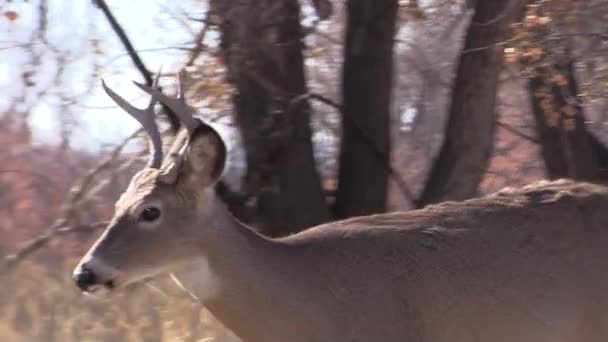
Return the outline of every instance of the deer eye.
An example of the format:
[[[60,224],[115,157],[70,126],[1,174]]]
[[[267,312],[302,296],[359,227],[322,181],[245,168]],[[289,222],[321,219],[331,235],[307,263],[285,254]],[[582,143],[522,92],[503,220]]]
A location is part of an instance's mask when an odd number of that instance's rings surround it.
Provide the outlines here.
[[[155,221],[160,217],[161,213],[161,212],[158,208],[154,207],[148,207],[143,210],[140,215],[139,220],[140,221],[149,223]]]

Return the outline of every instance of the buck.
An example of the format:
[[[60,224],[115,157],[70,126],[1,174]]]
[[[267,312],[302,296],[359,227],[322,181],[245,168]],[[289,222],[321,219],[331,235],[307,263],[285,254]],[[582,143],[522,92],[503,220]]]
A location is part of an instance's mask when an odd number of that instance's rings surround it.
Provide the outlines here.
[[[602,186],[568,181],[542,182],[518,189],[507,189],[483,198],[441,204],[414,211],[367,216],[321,225],[291,236],[277,239],[265,238],[233,217],[214,193],[213,186],[222,174],[228,150],[217,131],[193,116],[195,110],[186,104],[182,85],[176,98],[164,95],[155,87],[139,86],[151,96],[150,106],[140,111],[103,84],[108,95],[143,125],[152,143],[150,164],[135,175],[116,205],[115,216],[105,231],[77,266],[72,277],[82,291],[116,290],[161,274],[172,274],[181,286],[208,308],[216,317],[245,341],[284,342],[337,342],[341,341],[504,342],[608,341],[608,189]],[[153,109],[159,101],[178,115],[184,127],[163,159],[161,140]]]

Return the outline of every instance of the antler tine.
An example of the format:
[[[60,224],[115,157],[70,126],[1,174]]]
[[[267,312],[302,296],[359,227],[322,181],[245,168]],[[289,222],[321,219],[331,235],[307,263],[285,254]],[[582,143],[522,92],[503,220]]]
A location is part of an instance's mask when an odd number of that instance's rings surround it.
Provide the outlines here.
[[[185,96],[185,90],[183,80],[186,71],[182,70],[177,74],[178,84],[178,97],[174,98],[166,96],[159,90],[137,82],[134,82],[139,88],[151,95],[157,97],[159,101],[169,107],[178,117],[180,121],[191,135],[198,126],[198,122],[194,119],[193,115],[196,111],[194,108],[187,104]]]
[[[107,86],[104,80],[102,80],[102,86],[104,90],[117,104],[121,108],[138,121],[143,127],[150,139],[151,149],[150,160],[148,165],[152,168],[160,168],[163,156],[162,153],[162,141],[159,129],[156,122],[154,107],[158,100],[158,98],[153,94],[148,106],[144,109],[140,109],[133,106]],[[160,71],[156,77],[153,85],[153,89],[157,87],[160,76]]]

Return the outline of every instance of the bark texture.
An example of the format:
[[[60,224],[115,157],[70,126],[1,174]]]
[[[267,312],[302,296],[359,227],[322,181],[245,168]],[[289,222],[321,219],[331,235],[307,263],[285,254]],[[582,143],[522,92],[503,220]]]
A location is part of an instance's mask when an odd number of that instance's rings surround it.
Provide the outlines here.
[[[488,164],[492,152],[496,125],[495,112],[499,75],[503,64],[503,51],[498,43],[504,40],[514,13],[522,6],[520,0],[510,1],[471,1],[475,11],[471,24],[466,35],[464,47],[459,63],[451,97],[452,97],[445,137],[439,153],[432,167],[422,193],[417,202],[417,207],[423,207],[429,204],[449,200],[462,200],[475,196]]]
[[[575,77],[573,61],[569,60],[537,67],[529,81],[530,97],[543,159],[546,167],[547,177],[552,179],[567,178],[582,180],[595,181],[608,179],[608,151],[604,146],[587,128],[585,124],[585,114],[578,95],[578,85]]]
[[[257,216],[261,220],[262,232],[272,236],[283,236],[323,222],[329,219],[329,211],[325,201],[315,163],[311,139],[310,116],[310,105],[301,98],[307,91],[304,74],[302,32],[300,22],[300,3],[296,0],[262,0],[234,1],[216,0],[211,2],[214,19],[218,21],[221,33],[221,45],[228,72],[228,78],[235,88],[234,104],[236,120],[242,136],[247,157],[246,191],[257,198]]]
[[[387,188],[390,171],[390,114],[393,73],[393,50],[398,4],[397,0],[350,0],[347,4],[348,16],[345,42],[342,90],[343,103],[342,134],[338,190],[334,210],[337,218],[365,215],[386,211]]]

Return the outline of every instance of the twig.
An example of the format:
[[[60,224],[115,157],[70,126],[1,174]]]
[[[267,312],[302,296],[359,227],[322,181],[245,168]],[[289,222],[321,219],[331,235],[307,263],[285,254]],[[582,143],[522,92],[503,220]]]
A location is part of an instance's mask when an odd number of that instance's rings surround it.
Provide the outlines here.
[[[343,113],[343,105],[333,100],[319,94],[313,93],[307,93],[293,99],[292,101],[296,104],[302,101],[312,99],[318,101],[331,107],[332,107],[337,110],[341,113]]]
[[[111,27],[118,37],[123,45],[126,49],[131,59],[135,66],[143,76],[147,85],[151,86],[153,82],[153,78],[151,74],[146,67],[136,51],[132,43],[126,34],[126,33],[122,27],[118,22],[106,3],[105,0],[93,0],[94,4],[103,12]]]
[[[497,121],[497,125],[500,127],[513,134],[524,139],[536,144],[539,144],[540,142],[538,139],[522,132],[503,122]]]
[[[290,106],[296,105],[297,103],[311,99],[321,102],[334,108],[340,112],[343,118],[347,118],[344,114],[343,107],[342,105],[328,98],[316,93],[306,93],[295,98],[291,101]],[[409,201],[410,203],[414,203],[414,197],[407,183],[389,161],[388,169],[390,177],[394,180],[401,193],[405,200]],[[375,143],[373,139],[367,135],[364,129],[353,119],[349,118],[358,133],[363,139],[372,149],[377,158],[383,160],[388,157]]]
[[[521,0],[511,0],[509,4],[507,4],[503,10],[494,17],[484,22],[471,22],[472,27],[473,26],[491,26],[498,23],[500,21],[510,15],[511,13],[515,8]]]
[[[107,226],[108,222],[99,222],[87,225],[67,226],[65,224],[65,220],[60,219],[43,233],[27,242],[16,252],[5,257],[5,267],[12,270],[19,262],[46,245],[55,237],[69,233],[83,231],[93,231]]]
[[[92,192],[98,191],[99,187],[90,187],[96,177],[115,163],[125,146],[142,131],[140,129],[125,139],[121,144],[117,145],[110,154],[96,165],[71,188],[67,197],[62,206],[58,217],[51,226],[42,233],[24,244],[19,250],[12,254],[5,257],[6,266],[12,268],[29,255],[45,246],[54,238],[61,235],[73,232],[96,229],[107,224],[106,222],[93,223],[88,225],[80,224],[71,227],[70,221],[72,221],[76,211]]]
[[[139,134],[143,131],[140,129],[129,136],[120,144],[104,159],[95,166],[83,177],[77,185],[73,186],[70,191],[67,199],[62,207],[62,217],[70,217],[77,204],[79,203],[89,190],[90,186],[97,175],[110,167],[116,160],[127,144]]]
[[[118,175],[132,167],[136,162],[140,160],[140,157],[148,152],[145,151],[125,161],[115,169],[111,176],[98,183],[95,187],[92,187],[90,191],[76,204],[82,205],[87,203],[94,199],[99,193],[115,180]]]
[[[497,47],[508,45],[508,44],[517,41],[514,39],[511,39],[507,40],[482,46],[481,47],[465,49],[461,51],[461,55],[488,50],[493,49]]]
[[[209,24],[206,18],[209,14],[203,19],[204,25],[202,29],[197,33],[195,37],[194,46],[190,51],[188,58],[184,66],[193,66],[194,62],[200,55],[203,51],[204,43],[207,33],[209,29]]]
[[[127,51],[133,63],[144,79],[147,86],[152,86],[153,82],[152,74],[145,65],[135,48],[122,27],[118,22],[106,3],[105,0],[93,0],[95,5],[102,10],[111,27]],[[161,104],[164,111],[167,115],[170,124],[174,132],[177,132],[180,126],[180,122],[178,118],[168,106]]]

